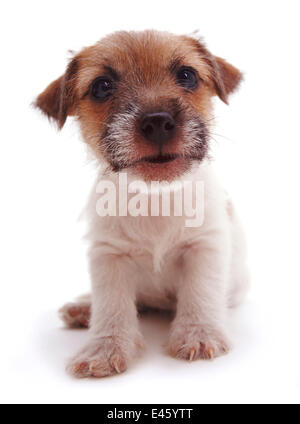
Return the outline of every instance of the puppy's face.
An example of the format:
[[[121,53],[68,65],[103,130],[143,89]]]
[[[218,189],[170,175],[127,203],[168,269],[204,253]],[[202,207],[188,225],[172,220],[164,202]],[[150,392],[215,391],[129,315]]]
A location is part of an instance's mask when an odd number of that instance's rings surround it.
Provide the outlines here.
[[[36,104],[43,112],[57,121],[61,129],[68,115],[73,115],[78,118],[84,139],[92,148],[96,156],[114,171],[129,170],[145,180],[173,180],[189,170],[194,161],[201,161],[207,155],[209,138],[209,125],[211,118],[211,97],[217,94],[226,103],[227,97],[238,85],[242,77],[239,71],[222,59],[214,56],[198,41],[193,38],[152,31],[136,33],[119,32],[105,38],[93,46],[84,49],[72,59],[64,75],[49,85],[44,92],[39,95]]]

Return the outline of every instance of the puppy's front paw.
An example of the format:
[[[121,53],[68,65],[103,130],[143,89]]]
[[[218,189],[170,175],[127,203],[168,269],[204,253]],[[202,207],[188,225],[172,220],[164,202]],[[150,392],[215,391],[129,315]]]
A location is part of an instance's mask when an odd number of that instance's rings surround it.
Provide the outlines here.
[[[213,359],[226,353],[229,351],[230,344],[227,337],[221,330],[207,330],[203,327],[192,324],[183,324],[177,323],[173,328],[167,349],[171,355],[178,358],[192,361],[199,359]]]
[[[142,348],[142,342],[139,337],[134,342],[126,341],[115,336],[110,337],[103,337],[92,341],[77,355],[71,360],[67,368],[67,371],[74,376],[79,378],[94,377],[99,378],[121,373],[126,370],[131,359],[136,355],[138,348]]]

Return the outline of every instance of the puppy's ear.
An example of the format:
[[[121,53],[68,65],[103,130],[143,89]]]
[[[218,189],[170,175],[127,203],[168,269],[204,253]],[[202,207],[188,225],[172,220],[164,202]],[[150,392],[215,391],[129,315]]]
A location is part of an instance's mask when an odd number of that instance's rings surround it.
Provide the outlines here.
[[[50,118],[54,119],[57,123],[60,130],[62,128],[68,116],[74,114],[76,103],[76,80],[78,68],[78,62],[75,57],[69,64],[64,75],[51,83],[37,98],[34,105]]]
[[[216,92],[222,101],[228,104],[228,95],[235,91],[238,87],[243,78],[242,73],[236,68],[225,60],[219,57],[213,57],[212,61],[211,61],[213,69],[213,81],[215,86]]]
[[[214,85],[216,93],[219,97],[224,103],[228,104],[228,96],[237,89],[243,77],[241,72],[236,68],[223,59],[219,57],[214,56],[206,47],[203,41],[195,38],[189,37],[189,41],[191,42],[193,46],[201,56],[208,66],[210,71],[210,78]]]

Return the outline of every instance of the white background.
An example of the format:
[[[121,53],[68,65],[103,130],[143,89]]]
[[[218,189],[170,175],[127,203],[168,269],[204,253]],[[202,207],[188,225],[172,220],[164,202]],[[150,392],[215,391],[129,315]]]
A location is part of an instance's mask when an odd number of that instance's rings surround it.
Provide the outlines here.
[[[136,1],[125,0],[103,1],[27,1],[2,2],[0,7],[1,55],[1,141],[0,145],[1,227],[0,362],[1,366],[0,402],[95,402],[99,403],[136,402],[188,402],[201,403],[300,402],[300,335],[299,206],[300,146],[299,123],[299,87],[300,71],[299,48],[299,1],[160,0]],[[167,337],[167,324],[162,317],[146,318],[141,324],[147,340],[147,350],[142,359],[123,375],[101,380],[75,380],[66,375],[64,369],[65,361],[86,341],[86,331],[66,331],[58,319],[56,311],[63,303],[90,289],[84,247],[81,237],[84,226],[77,221],[91,186],[94,172],[78,135],[76,125],[69,120],[62,132],[58,133],[30,104],[44,87],[63,73],[69,56],[68,49],[75,50],[93,43],[106,34],[119,29],[140,29],[154,28],[179,33],[189,33],[199,28],[212,52],[224,57],[245,72],[245,82],[228,107],[216,101],[217,124],[213,144],[216,169],[236,203],[245,226],[249,242],[249,259],[252,275],[252,288],[246,303],[233,313],[232,322],[235,348],[229,355],[213,362],[184,363],[167,357],[161,348]]]

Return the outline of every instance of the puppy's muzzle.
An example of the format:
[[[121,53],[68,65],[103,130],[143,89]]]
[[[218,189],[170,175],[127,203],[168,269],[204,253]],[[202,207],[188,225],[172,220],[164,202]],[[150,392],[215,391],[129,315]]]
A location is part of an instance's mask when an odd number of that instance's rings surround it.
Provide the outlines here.
[[[142,118],[140,128],[142,134],[145,139],[152,143],[157,145],[161,149],[164,143],[172,139],[175,133],[176,125],[174,118],[167,112],[155,112],[153,113],[146,113]]]

